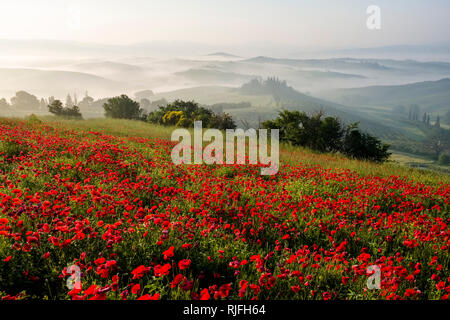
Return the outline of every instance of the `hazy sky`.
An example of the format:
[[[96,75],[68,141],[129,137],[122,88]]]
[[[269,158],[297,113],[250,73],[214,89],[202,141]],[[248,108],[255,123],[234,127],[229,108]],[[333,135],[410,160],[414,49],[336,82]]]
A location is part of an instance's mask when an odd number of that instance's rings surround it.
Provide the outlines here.
[[[182,41],[203,43],[235,45],[254,43],[277,44],[305,47],[327,48],[338,47],[365,47],[404,44],[450,43],[450,1],[446,0],[252,0],[164,0],[160,1],[138,0],[117,1],[113,0],[79,1],[49,0],[0,0],[0,39],[51,39],[114,44],[123,44],[154,41]],[[366,10],[369,5],[378,5],[381,9],[381,30],[368,30],[366,26],[367,15]]]

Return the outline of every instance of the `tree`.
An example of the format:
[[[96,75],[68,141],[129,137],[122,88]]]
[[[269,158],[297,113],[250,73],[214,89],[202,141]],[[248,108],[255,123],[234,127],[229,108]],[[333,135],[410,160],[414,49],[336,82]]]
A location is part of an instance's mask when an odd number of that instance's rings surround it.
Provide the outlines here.
[[[444,118],[444,122],[450,125],[450,110],[446,112]]]
[[[221,130],[231,129],[235,129],[236,125],[234,121],[230,115],[226,113],[221,113],[217,114],[213,114],[210,119],[209,123],[209,127]]]
[[[105,116],[110,118],[133,119],[139,120],[142,119],[143,111],[140,107],[139,103],[131,99],[126,95],[122,95],[112,98],[108,99],[106,103],[103,106],[105,112]]]
[[[304,112],[284,110],[280,112],[276,119],[263,122],[262,127],[268,129],[279,129],[280,140],[296,145],[304,146],[316,150],[323,152],[340,152],[350,157],[381,162],[386,161],[390,155],[388,151],[389,146],[383,143],[375,137],[367,133],[361,132],[358,128],[358,124],[353,124],[345,127],[338,118],[332,117],[323,117],[322,111],[310,117]]]
[[[334,117],[330,117],[322,118],[324,113],[320,112],[310,117],[304,112],[283,110],[279,114],[278,118],[272,121],[266,121],[262,123],[262,127],[270,129],[278,128],[280,133],[280,139],[287,141],[295,145],[299,145],[323,152],[334,152],[339,150],[344,131],[342,125],[338,119]]]
[[[438,114],[436,121],[434,125],[435,128],[440,128],[440,118]]]
[[[59,100],[53,100],[48,106],[48,108],[49,112],[53,114],[58,115],[62,114],[63,106],[61,101]]]
[[[431,127],[431,128],[425,131],[426,138],[426,142],[432,151],[434,152],[436,159],[438,159],[441,153],[448,148],[450,148],[450,136],[449,131],[444,129],[435,127]]]
[[[87,91],[86,94],[83,98],[79,103],[78,106],[81,108],[90,108],[92,105],[94,101],[95,100],[91,97],[87,95]]]
[[[16,108],[27,109],[37,110],[39,108],[40,104],[39,100],[35,96],[24,91],[18,91],[15,96],[11,98],[11,103],[12,107]]]
[[[66,98],[66,101],[65,106],[69,108],[71,108],[74,104],[70,95],[69,93]]]
[[[236,126],[231,116],[223,113],[219,114],[215,114],[212,110],[199,106],[196,102],[192,101],[175,100],[174,102],[165,106],[160,106],[159,109],[149,113],[147,120],[149,122],[165,125],[175,125],[185,127],[192,127],[195,121],[202,121],[202,125],[206,128],[229,129],[234,129]]]
[[[347,127],[344,137],[343,146],[343,153],[352,158],[363,160],[368,160],[378,162],[383,162],[387,160],[391,154],[388,151],[390,145],[383,143],[377,138],[367,133],[361,131],[357,128],[357,124],[354,124]]]
[[[420,110],[420,106],[416,105],[418,104],[414,104],[410,106],[410,114],[409,119],[411,120],[418,121],[419,117]]]
[[[77,106],[67,107],[63,107],[62,101],[58,100],[54,100],[48,107],[49,112],[57,116],[63,117],[66,118],[81,119],[83,117],[82,116]]]
[[[5,98],[1,98],[0,101],[0,108],[8,108],[9,106],[9,105],[6,99]]]
[[[450,154],[447,154],[443,153],[439,156],[438,163],[441,165],[450,165]]]
[[[321,122],[320,133],[321,145],[321,149],[328,152],[335,152],[340,150],[341,146],[341,140],[344,133],[343,125],[338,118],[334,117],[327,117]]]

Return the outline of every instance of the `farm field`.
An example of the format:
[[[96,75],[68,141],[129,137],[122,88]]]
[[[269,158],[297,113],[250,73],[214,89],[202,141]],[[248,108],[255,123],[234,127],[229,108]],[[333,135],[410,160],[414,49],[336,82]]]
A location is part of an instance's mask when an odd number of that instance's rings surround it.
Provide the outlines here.
[[[125,120],[95,119],[75,121],[44,118],[44,122],[1,118],[0,127],[0,299],[96,300],[103,299],[127,300],[290,299],[294,300],[371,299],[447,299],[450,291],[449,246],[450,179],[448,175],[404,167],[394,163],[378,164],[347,159],[336,155],[318,154],[305,149],[282,146],[280,151],[281,169],[275,176],[261,176],[258,165],[173,165],[170,155],[174,143],[169,141],[172,128]],[[380,267],[381,286],[379,290],[367,289],[368,266]],[[80,269],[75,286],[68,288],[67,281],[74,269]]]

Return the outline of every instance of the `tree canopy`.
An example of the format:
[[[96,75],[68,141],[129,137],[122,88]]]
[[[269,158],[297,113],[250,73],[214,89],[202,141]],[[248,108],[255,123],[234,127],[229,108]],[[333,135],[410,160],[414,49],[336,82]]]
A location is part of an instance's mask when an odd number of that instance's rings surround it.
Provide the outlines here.
[[[308,116],[305,112],[293,111],[284,110],[280,112],[277,118],[273,120],[263,122],[263,128],[272,129],[279,129],[280,136],[280,140],[296,145],[303,146],[322,152],[340,152],[350,157],[381,162],[387,160],[390,154],[388,151],[389,146],[383,143],[375,137],[367,133],[361,132],[358,128],[358,124],[354,124],[346,126],[336,117],[326,117],[320,112],[312,116]]]
[[[139,103],[131,99],[126,95],[119,96],[108,99],[106,103],[104,103],[103,107],[105,111],[105,116],[110,118],[131,119],[135,119],[137,120],[142,119],[143,111],[140,107]]]
[[[62,101],[58,100],[53,100],[48,106],[48,108],[49,112],[57,116],[63,117],[66,118],[75,118],[80,119],[83,117],[82,116],[78,107],[78,106],[73,105],[72,107],[63,107]]]
[[[214,128],[222,130],[237,128],[231,116],[225,113],[215,113],[207,108],[201,107],[194,101],[175,100],[174,102],[165,106],[160,106],[159,109],[149,113],[147,121],[154,123],[165,125],[174,125],[184,127],[192,127],[195,121],[202,121],[203,127],[208,128]]]

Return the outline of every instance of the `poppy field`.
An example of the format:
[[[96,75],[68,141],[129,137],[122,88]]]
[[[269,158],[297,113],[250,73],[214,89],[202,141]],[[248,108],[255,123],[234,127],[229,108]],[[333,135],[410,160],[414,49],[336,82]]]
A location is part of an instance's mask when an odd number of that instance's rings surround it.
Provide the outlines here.
[[[121,135],[108,133],[100,128],[76,127],[49,121],[40,123],[23,120],[0,119],[0,299],[145,300],[290,299],[294,300],[399,299],[447,299],[450,292],[449,251],[450,186],[447,178],[425,183],[408,176],[367,174],[346,168],[330,168],[301,161],[281,161],[280,171],[274,176],[261,176],[258,165],[173,165],[170,155],[174,143],[166,139],[141,135],[138,131]],[[379,289],[369,289],[366,282],[372,274],[366,269],[374,264],[381,270]],[[67,280],[73,277],[74,265],[79,272],[76,286],[68,287]]]

